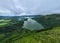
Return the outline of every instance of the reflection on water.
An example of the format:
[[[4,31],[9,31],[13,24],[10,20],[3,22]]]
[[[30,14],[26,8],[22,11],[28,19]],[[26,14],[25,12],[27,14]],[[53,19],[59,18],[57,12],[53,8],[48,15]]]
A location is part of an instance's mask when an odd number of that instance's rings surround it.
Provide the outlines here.
[[[31,30],[37,30],[44,29],[44,28],[41,24],[36,21],[32,19],[30,19],[29,17],[27,21],[24,21],[23,28],[24,28]]]

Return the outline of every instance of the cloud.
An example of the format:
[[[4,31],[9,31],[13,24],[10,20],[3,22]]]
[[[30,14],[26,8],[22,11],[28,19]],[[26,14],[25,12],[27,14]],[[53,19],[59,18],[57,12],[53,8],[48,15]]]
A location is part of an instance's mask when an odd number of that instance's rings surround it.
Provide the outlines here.
[[[60,0],[0,0],[0,5],[1,9],[0,7],[0,13],[8,13],[5,15],[11,15],[9,14],[14,15],[15,13],[16,17],[18,15],[20,16],[21,15],[31,15],[32,12],[33,12],[32,16],[34,14],[40,14],[44,15],[42,14],[55,13],[60,13]],[[30,14],[28,14],[28,13],[29,13]],[[17,15],[16,15],[16,14],[17,14]]]

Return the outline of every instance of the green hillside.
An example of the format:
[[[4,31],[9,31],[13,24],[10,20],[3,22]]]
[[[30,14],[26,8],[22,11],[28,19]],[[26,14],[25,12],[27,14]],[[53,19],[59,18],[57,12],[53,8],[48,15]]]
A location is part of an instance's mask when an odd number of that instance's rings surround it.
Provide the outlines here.
[[[43,31],[37,33],[37,32],[32,33],[29,35],[25,36],[21,38],[19,38],[16,40],[12,42],[17,43],[60,43],[60,27],[56,27],[51,30]]]
[[[13,18],[9,19],[6,19],[0,20],[0,43],[60,43],[60,15],[48,15],[40,17],[36,18],[32,18],[42,24],[46,29],[37,31],[32,31],[22,28],[22,26],[24,22],[22,21],[14,21],[15,19],[13,21]]]

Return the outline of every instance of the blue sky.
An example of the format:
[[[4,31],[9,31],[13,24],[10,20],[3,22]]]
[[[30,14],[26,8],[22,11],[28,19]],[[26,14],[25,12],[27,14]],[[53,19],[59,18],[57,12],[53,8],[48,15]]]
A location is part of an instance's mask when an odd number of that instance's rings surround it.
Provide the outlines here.
[[[52,13],[50,14],[55,13],[60,13],[60,0],[0,0],[0,16],[12,16],[17,15],[15,16],[19,15],[17,16],[24,15],[30,15],[31,14],[31,15],[36,14],[40,14],[45,15],[43,14],[48,14]],[[34,13],[32,14],[30,13]]]

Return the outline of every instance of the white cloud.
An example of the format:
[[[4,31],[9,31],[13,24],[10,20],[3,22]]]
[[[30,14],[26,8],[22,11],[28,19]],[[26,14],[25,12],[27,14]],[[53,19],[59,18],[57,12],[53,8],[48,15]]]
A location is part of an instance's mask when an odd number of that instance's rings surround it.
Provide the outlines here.
[[[36,13],[36,14],[39,14],[40,13],[40,14],[44,14],[44,13],[47,14],[47,13],[60,13],[60,0],[0,0],[0,7],[3,7],[2,9],[0,8],[0,13],[9,13],[6,15],[11,14],[12,15],[13,14],[14,15],[15,13],[20,16],[20,15],[30,15],[31,12],[35,12],[32,15]],[[3,9],[5,9],[4,11]],[[20,12],[21,14],[19,14]],[[28,14],[28,13],[30,13]],[[16,12],[17,12],[17,13]]]

